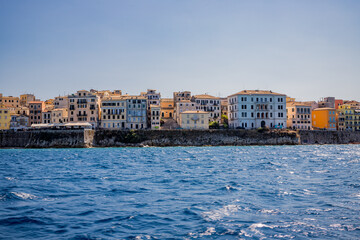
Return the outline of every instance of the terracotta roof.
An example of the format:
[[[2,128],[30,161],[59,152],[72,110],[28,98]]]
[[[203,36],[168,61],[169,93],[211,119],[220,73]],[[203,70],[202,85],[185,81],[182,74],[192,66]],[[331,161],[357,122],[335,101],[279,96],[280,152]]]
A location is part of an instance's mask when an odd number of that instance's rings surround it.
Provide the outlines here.
[[[337,109],[333,108],[315,108],[317,109],[313,109],[312,111],[316,111],[327,110],[331,110],[335,111]]]
[[[311,103],[303,102],[289,102],[288,101],[287,106],[304,106],[311,107]]]
[[[29,104],[34,104],[45,103],[43,101],[30,101]]]
[[[181,114],[187,114],[192,113],[205,114],[209,112],[201,111],[185,111],[180,113]]]
[[[237,93],[236,93],[229,96],[242,95],[271,95],[286,96],[285,94],[276,93],[271,91],[272,90],[245,90],[241,91]]]
[[[194,95],[193,97],[197,99],[221,99],[218,97],[213,96],[206,94],[203,94],[199,95]]]

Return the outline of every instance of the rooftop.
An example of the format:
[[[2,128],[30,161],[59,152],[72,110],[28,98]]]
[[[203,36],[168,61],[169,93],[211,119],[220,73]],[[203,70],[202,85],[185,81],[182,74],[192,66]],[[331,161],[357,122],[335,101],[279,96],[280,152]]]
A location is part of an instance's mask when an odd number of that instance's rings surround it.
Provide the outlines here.
[[[193,113],[198,114],[210,114],[208,112],[202,111],[185,111],[179,114],[195,114]]]
[[[194,95],[193,97],[197,99],[219,99],[221,98],[210,95],[206,94],[202,94],[200,95]]]
[[[242,95],[271,95],[286,96],[285,94],[276,93],[271,91],[272,90],[245,90],[241,91],[237,93],[236,93],[229,96]]]

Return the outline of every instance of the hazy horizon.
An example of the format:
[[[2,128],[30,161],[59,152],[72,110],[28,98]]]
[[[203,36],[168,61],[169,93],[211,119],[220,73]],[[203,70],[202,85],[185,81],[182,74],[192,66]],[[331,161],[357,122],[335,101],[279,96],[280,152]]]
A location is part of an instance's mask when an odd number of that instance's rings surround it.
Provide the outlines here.
[[[358,91],[360,71],[360,2],[355,0],[341,1],[328,0],[310,1],[261,0],[257,1],[163,1],[120,1],[110,0],[103,2],[93,0],[85,1],[47,1],[43,0],[25,1],[12,1],[0,0],[0,72],[1,94],[16,96],[25,93],[34,93],[36,97],[43,100],[85,89],[109,90],[120,89],[123,93],[138,94],[149,89],[156,89],[164,97],[172,97],[173,92],[187,90],[195,94],[208,94],[224,97],[246,89],[262,89],[286,94],[300,101],[313,100],[331,96],[341,99],[360,101],[360,96]]]

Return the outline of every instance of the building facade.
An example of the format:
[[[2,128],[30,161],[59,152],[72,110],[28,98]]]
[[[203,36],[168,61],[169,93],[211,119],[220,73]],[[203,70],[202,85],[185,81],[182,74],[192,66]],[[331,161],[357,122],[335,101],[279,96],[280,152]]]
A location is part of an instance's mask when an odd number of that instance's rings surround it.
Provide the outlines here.
[[[113,97],[107,97],[102,100],[101,105],[101,112],[102,110],[101,119],[101,128],[110,129],[126,129],[127,115],[127,97],[115,96]]]
[[[184,129],[201,129],[206,130],[204,129],[209,129],[209,114],[208,112],[196,110],[197,111],[185,111],[181,113],[180,114],[180,127]]]
[[[291,129],[298,130],[296,129],[307,130],[311,130],[312,128],[312,110],[310,105],[302,103],[303,102],[287,102],[286,106],[287,116],[287,127]]]
[[[243,128],[248,129],[264,127],[275,128],[286,128],[286,95],[272,92],[273,91],[255,90],[245,90],[229,96],[228,97],[229,112],[228,119],[230,128]]]
[[[159,105],[150,105],[151,121],[151,129],[154,130],[160,130],[160,121],[161,117],[160,112],[161,112],[160,107]]]
[[[189,100],[181,100],[176,103],[175,112],[175,118],[176,122],[180,125],[180,116],[182,112],[189,111],[196,111],[196,103]]]
[[[360,131],[360,109],[358,109],[347,104],[345,104],[340,106],[337,110],[338,118],[338,130],[342,131],[346,130],[351,131]]]
[[[129,129],[145,129],[148,127],[147,122],[147,98],[142,96],[127,96],[127,119],[126,128]]]
[[[68,109],[69,109],[68,116],[68,123],[81,122],[87,122],[91,124],[93,128],[97,128],[99,123],[100,107],[99,108],[100,101],[98,96],[90,92],[85,90],[81,90],[74,94],[68,95],[69,104]]]
[[[27,107],[29,106],[29,102],[32,101],[36,101],[36,99],[34,95],[35,94],[23,94],[21,95],[20,96],[20,106]]]
[[[317,108],[312,111],[312,125],[314,130],[336,130],[336,112],[335,108]]]
[[[30,125],[35,124],[41,124],[42,122],[42,112],[44,111],[45,107],[45,103],[42,101],[33,101],[29,102],[29,117]]]
[[[42,112],[42,123],[44,124],[48,124],[52,123],[51,120],[51,111],[45,110]]]
[[[0,109],[0,130],[5,130],[10,129],[11,115],[9,109],[2,107]]]
[[[51,111],[51,123],[57,124],[61,124],[69,122],[68,121],[68,112],[67,108],[56,108]]]
[[[0,99],[0,105],[1,105],[6,108],[18,108],[20,106],[20,102],[19,97],[7,96],[2,96],[1,94]]]
[[[162,119],[170,119],[174,117],[174,103],[173,99],[169,98],[164,98],[160,100],[161,116]]]
[[[68,108],[69,102],[69,100],[67,96],[59,96],[54,98],[54,109]]]
[[[220,123],[221,119],[221,106],[220,99],[219,97],[215,97],[207,94],[203,94],[201,95],[195,95],[192,97],[192,101],[196,103],[196,110],[208,112],[209,114],[209,120],[210,122],[215,121],[219,123]]]

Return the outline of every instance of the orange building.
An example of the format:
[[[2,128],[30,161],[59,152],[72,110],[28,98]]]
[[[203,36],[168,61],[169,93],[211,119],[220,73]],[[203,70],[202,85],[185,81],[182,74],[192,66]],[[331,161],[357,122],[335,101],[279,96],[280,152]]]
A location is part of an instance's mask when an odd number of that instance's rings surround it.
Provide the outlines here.
[[[173,118],[174,114],[174,100],[170,98],[164,98],[160,100],[161,116],[162,120],[163,119]]]
[[[312,111],[312,125],[315,131],[316,129],[319,130],[319,129],[326,130],[336,130],[336,112],[335,108],[317,108]]]

